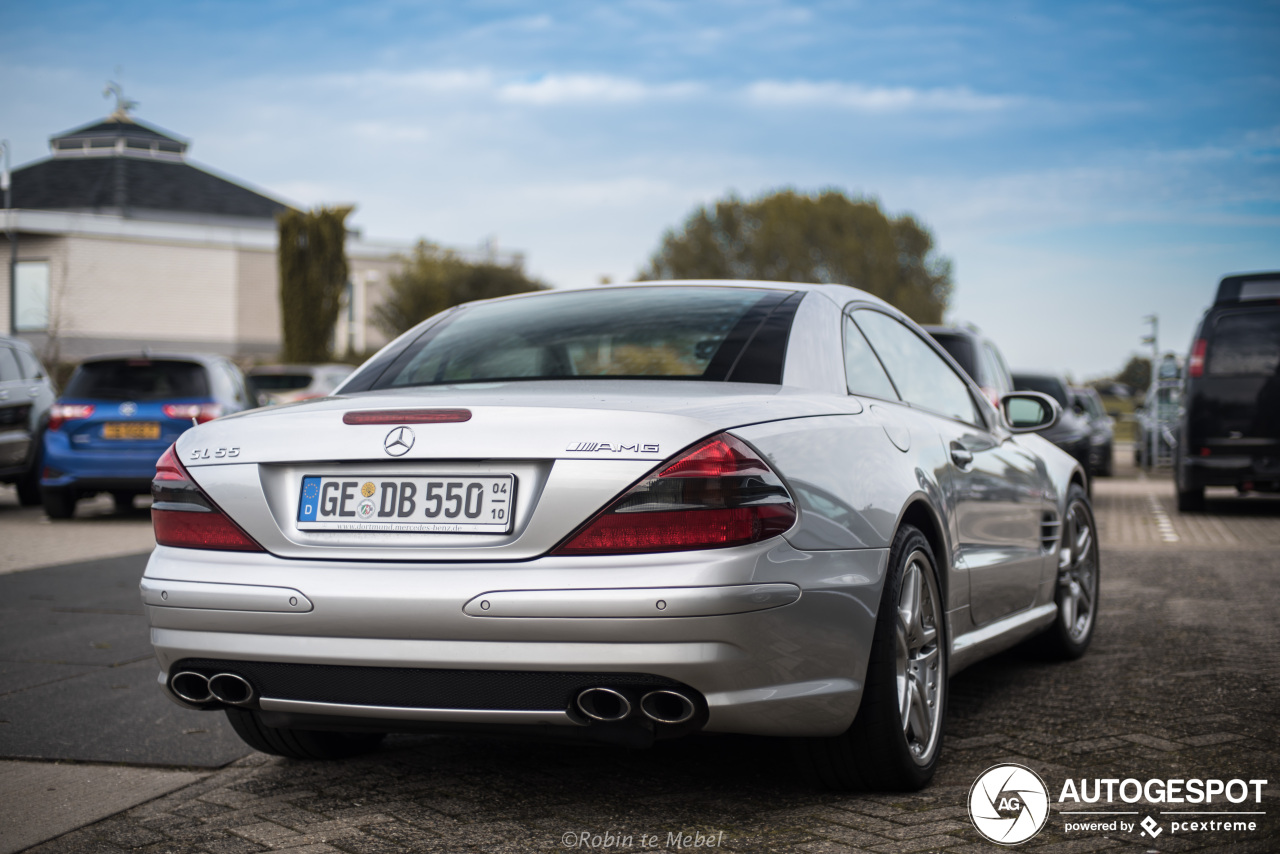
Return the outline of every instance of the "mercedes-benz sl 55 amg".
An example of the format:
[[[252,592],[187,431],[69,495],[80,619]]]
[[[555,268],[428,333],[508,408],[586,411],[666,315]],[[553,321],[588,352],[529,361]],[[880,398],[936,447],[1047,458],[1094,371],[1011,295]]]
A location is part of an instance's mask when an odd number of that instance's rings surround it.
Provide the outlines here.
[[[188,708],[224,711],[241,737],[257,750],[298,758],[332,758],[370,748],[389,730],[511,730],[639,744],[701,732],[788,736],[826,785],[910,790],[927,784],[939,759],[950,673],[1032,636],[1061,657],[1079,656],[1089,644],[1097,615],[1098,549],[1084,473],[1074,459],[1033,433],[1057,419],[1058,404],[1035,392],[1005,395],[998,410],[920,328],[886,303],[852,287],[754,282],[670,282],[546,292],[456,306],[416,326],[365,363],[329,398],[220,418],[185,432],[156,465],[153,516],[157,544],[141,584],[165,691]]]

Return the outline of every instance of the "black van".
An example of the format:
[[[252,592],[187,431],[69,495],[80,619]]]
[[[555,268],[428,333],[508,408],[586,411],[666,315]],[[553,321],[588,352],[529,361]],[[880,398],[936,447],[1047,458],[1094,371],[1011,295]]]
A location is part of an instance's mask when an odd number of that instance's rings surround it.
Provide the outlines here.
[[[1280,492],[1280,271],[1227,276],[1221,280],[1214,305],[1206,312],[1196,332],[1186,368],[1184,407],[1180,420],[1175,466],[1179,511],[1203,510],[1206,485],[1236,486],[1240,491]]]

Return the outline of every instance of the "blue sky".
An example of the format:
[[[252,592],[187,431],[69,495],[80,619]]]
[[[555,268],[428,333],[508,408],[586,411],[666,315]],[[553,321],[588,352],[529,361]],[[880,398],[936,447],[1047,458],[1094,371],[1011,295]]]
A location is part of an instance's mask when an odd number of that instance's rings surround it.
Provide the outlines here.
[[[667,228],[678,227],[694,208],[733,192],[749,197],[785,186],[812,191],[830,187],[877,198],[891,214],[912,213],[933,230],[940,252],[954,261],[955,296],[949,318],[975,322],[1001,345],[1011,365],[1093,377],[1117,370],[1139,346],[1144,314],[1160,313],[1162,345],[1183,352],[1221,274],[1280,266],[1280,3],[1086,2],[655,2],[369,2],[39,3],[17,0],[0,13],[0,133],[14,144],[15,165],[46,156],[48,136],[106,115],[103,83],[116,78],[139,103],[138,118],[192,139],[192,159],[298,204],[356,202],[354,222],[368,237],[471,245],[493,236],[503,248],[524,251],[530,272],[562,287],[629,278],[643,265]]]

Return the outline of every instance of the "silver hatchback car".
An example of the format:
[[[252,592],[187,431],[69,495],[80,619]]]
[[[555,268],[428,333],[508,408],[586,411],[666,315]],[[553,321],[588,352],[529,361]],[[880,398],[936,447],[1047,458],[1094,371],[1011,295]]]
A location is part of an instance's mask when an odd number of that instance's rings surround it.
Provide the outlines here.
[[[1078,463],[1034,433],[1057,419],[1057,403],[1035,393],[1010,393],[997,410],[922,329],[882,301],[849,287],[751,282],[670,282],[539,293],[463,305],[437,315],[394,341],[354,373],[332,398],[222,418],[186,432],[156,465],[153,514],[157,543],[141,585],[165,691],[185,707],[225,711],[237,732],[255,749],[295,758],[328,758],[368,749],[388,730],[517,730],[641,745],[702,731],[790,737],[823,781],[836,788],[914,789],[927,784],[939,759],[950,674],[1032,635],[1059,657],[1083,655],[1096,625],[1099,563],[1092,512]]]

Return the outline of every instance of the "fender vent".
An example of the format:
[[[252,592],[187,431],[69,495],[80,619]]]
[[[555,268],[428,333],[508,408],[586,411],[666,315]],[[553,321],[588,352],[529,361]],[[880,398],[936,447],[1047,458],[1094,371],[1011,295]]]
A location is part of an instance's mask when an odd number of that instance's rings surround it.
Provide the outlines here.
[[[1061,523],[1056,512],[1049,511],[1042,514],[1040,535],[1042,550],[1047,553],[1054,550],[1059,540],[1061,531]]]

